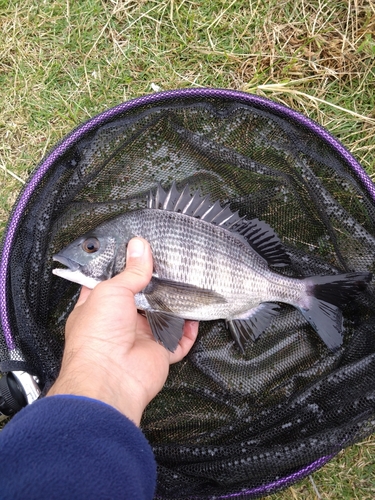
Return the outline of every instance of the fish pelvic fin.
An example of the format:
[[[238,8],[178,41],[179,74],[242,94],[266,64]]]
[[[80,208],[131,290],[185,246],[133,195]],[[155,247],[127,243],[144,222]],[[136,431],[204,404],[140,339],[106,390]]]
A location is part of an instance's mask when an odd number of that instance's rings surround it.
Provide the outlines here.
[[[343,343],[343,319],[341,309],[350,301],[354,299],[362,291],[364,291],[367,285],[372,279],[372,274],[368,272],[353,272],[340,275],[330,276],[319,276],[307,278],[304,280],[306,284],[306,293],[300,302],[304,302],[297,307],[321,338],[327,347],[332,351],[336,351]]]
[[[188,184],[179,192],[174,181],[169,190],[165,191],[159,182],[155,192],[150,191],[148,196],[147,205],[148,208],[178,212],[193,217],[200,219],[228,230],[232,233],[244,243],[251,246],[254,251],[270,265],[276,267],[282,267],[290,264],[290,259],[273,229],[264,221],[256,219],[249,220],[239,215],[238,211],[234,212],[230,209],[229,205],[222,206],[218,200],[214,203],[211,202],[209,196],[203,196],[198,189],[192,195]]]
[[[279,307],[277,304],[273,303],[264,302],[246,312],[247,313],[242,314],[240,318],[228,319],[225,321],[233,338],[240,349],[244,354],[246,342],[254,341],[267,329],[275,315],[278,314]]]
[[[160,311],[152,311],[146,310],[145,312],[152,332],[156,341],[162,344],[165,348],[171,352],[175,351],[183,335],[184,323],[184,319],[168,312]]]

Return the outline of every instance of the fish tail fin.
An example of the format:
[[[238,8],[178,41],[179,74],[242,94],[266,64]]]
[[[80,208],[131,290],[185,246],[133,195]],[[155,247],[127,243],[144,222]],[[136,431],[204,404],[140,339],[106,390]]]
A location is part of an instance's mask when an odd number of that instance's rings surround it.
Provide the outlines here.
[[[345,274],[332,276],[317,276],[304,279],[306,285],[304,294],[299,305],[296,305],[302,314],[309,322],[327,346],[327,347],[333,351],[337,350],[342,345],[343,339],[342,333],[343,323],[342,313],[341,309],[360,292],[365,290],[367,284],[372,278],[372,274],[367,272],[354,272]]]

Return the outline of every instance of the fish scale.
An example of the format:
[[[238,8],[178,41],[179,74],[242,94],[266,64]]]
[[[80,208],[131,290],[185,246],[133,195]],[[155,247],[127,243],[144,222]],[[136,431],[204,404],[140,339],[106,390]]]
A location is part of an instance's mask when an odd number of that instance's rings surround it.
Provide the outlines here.
[[[273,268],[288,265],[289,259],[273,229],[266,222],[256,219],[248,220],[231,211],[228,206],[222,207],[218,201],[212,203],[198,191],[191,195],[187,185],[180,193],[174,183],[168,192],[159,185],[148,197],[147,208],[125,213],[102,224],[74,242],[54,256],[54,260],[66,265],[69,269],[53,269],[54,274],[91,287],[101,281],[121,272],[124,266],[126,245],[133,236],[144,237],[150,244],[154,261],[154,274],[148,286],[135,297],[137,307],[145,311],[155,338],[171,351],[175,350],[183,333],[184,319],[192,319],[201,321],[225,319],[234,340],[243,351],[248,340],[254,340],[265,331],[278,314],[279,303],[287,303],[297,308],[331,350],[339,348],[343,341],[343,321],[341,308],[363,290],[372,277],[370,273],[361,272],[327,276],[318,276],[298,279],[287,277],[277,272]]]
[[[262,265],[261,258],[256,264],[251,248],[237,241],[230,232],[201,220],[177,213],[169,213],[156,210],[145,210],[135,216],[141,220],[145,218],[150,220],[142,224],[142,231],[138,235],[143,237],[150,243],[154,257],[156,273],[164,278],[184,283],[188,283],[204,289],[213,290],[227,298],[228,302],[221,307],[228,313],[233,301],[239,309],[238,300],[248,305],[253,296],[256,304],[260,303],[258,299],[264,300],[262,293],[265,283],[260,274],[271,274],[266,265]],[[250,270],[260,273],[252,281],[253,285],[252,294],[249,293],[248,276]],[[211,314],[207,312],[207,316],[199,319],[211,319],[218,313],[214,310]]]

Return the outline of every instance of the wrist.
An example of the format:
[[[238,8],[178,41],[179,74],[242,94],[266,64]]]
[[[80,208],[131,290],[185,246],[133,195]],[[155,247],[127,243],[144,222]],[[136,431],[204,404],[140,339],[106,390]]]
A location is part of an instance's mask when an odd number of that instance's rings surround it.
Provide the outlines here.
[[[113,407],[135,423],[138,427],[146,404],[143,402],[143,398],[129,387],[125,387],[106,377],[100,376],[99,369],[95,372],[85,370],[81,368],[78,372],[62,369],[60,374],[53,385],[48,392],[46,396],[61,395],[68,394],[87,397],[101,401]],[[113,390],[115,386],[119,390]]]

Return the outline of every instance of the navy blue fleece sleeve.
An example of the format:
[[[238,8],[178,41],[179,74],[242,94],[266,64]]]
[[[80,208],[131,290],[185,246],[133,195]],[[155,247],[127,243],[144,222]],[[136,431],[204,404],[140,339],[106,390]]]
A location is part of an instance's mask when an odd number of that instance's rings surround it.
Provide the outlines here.
[[[115,409],[103,403],[89,398],[70,396],[51,396],[38,401],[25,408],[10,421],[0,433],[0,496],[1,500],[34,499],[134,499],[153,499],[156,481],[156,465],[150,446],[141,431],[128,419]]]

